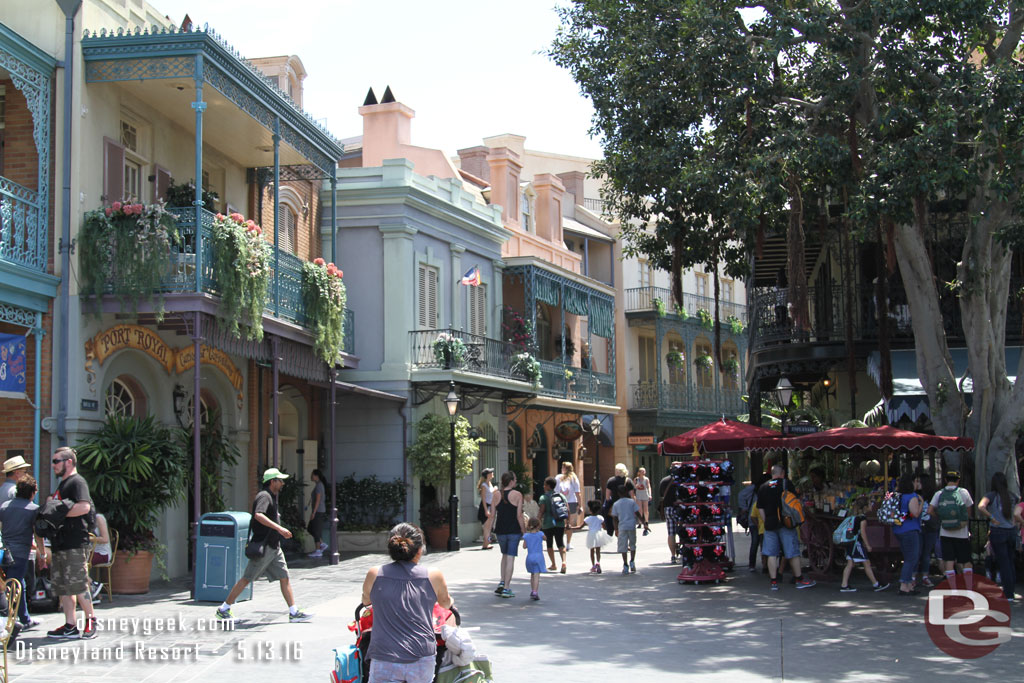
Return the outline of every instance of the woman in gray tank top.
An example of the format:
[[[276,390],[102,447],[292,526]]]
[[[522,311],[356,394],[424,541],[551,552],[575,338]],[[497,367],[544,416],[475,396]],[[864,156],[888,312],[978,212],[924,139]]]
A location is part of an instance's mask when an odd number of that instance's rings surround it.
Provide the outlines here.
[[[443,575],[439,569],[419,566],[424,546],[422,531],[413,525],[401,522],[389,531],[388,550],[393,562],[369,570],[364,581],[362,595],[363,605],[373,605],[373,630],[367,657],[370,661],[370,683],[381,681],[406,681],[410,683],[429,683],[434,677],[436,645],[432,616],[434,602],[449,610],[453,604]]]

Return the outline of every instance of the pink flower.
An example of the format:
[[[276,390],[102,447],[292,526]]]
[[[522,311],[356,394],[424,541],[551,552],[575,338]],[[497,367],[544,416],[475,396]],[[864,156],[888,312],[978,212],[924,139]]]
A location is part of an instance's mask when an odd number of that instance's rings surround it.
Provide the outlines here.
[[[262,235],[262,228],[258,226],[256,226],[255,230],[258,235]]]
[[[112,209],[109,207],[105,209],[105,215],[109,217],[112,213]]]
[[[239,222],[245,222],[245,221],[244,217],[240,214],[236,212],[230,214],[230,218],[234,221]]]
[[[114,201],[111,208],[115,211],[117,211],[121,209],[123,204],[119,201]]]
[[[343,272],[341,269],[337,269],[336,271],[336,275],[339,279],[343,277]]]
[[[218,220],[222,220],[225,218],[223,214],[219,213],[218,212],[215,216],[216,219]]]
[[[317,257],[319,258],[314,259],[313,264],[319,266],[324,266],[326,261],[322,258]]]
[[[336,266],[332,263],[331,263],[327,265],[327,273],[330,275],[335,275],[337,271]]]

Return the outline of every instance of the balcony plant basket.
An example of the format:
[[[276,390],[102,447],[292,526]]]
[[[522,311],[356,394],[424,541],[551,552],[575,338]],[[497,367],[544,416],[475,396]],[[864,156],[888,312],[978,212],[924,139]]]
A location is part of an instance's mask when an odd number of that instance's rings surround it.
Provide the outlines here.
[[[467,348],[463,340],[447,332],[441,332],[432,344],[432,349],[437,362],[443,369],[448,369],[461,367],[465,361],[467,353]]]
[[[676,304],[675,307],[675,311],[681,321],[685,321],[689,319],[690,315],[684,306]]]
[[[670,367],[681,368],[685,365],[685,358],[682,352],[676,351],[671,351],[666,354],[666,362]]]
[[[194,207],[196,189],[194,179],[181,183],[175,183],[173,178],[164,193],[164,200],[167,206],[178,207]],[[202,195],[203,208],[209,211],[215,211],[220,197],[216,192],[203,188]]]
[[[660,317],[665,317],[666,313],[666,307],[664,301],[660,297],[656,297],[652,299],[652,304],[659,318]]]
[[[704,369],[709,369],[713,367],[713,360],[710,354],[702,354],[695,357],[694,364],[698,367]]]
[[[162,283],[172,270],[171,247],[180,241],[174,216],[166,211],[164,204],[126,204],[115,201],[111,206],[86,213],[78,238],[79,264],[82,280],[82,293],[99,298],[108,292],[118,296],[135,311],[140,300],[149,300],[153,303],[158,321],[163,319]],[[98,317],[101,313],[101,307],[97,305],[94,311]]]
[[[337,363],[344,339],[344,316],[347,294],[343,279],[343,271],[337,268],[334,263],[325,263],[324,258],[317,258],[312,262],[304,262],[302,268],[302,292],[307,320],[314,331],[314,351],[320,359],[332,366]]]
[[[742,322],[735,316],[729,316],[727,319],[727,323],[729,324],[730,332],[734,335],[738,335],[742,334],[744,330],[744,326]]]
[[[700,325],[710,332],[714,327],[714,321],[709,311],[703,307],[697,310],[697,315]]]
[[[233,337],[240,338],[244,335],[246,339],[260,341],[263,336],[262,320],[269,288],[273,250],[271,246],[262,236],[262,229],[251,220],[246,220],[241,214],[231,213],[230,215],[216,214],[211,229],[213,268],[216,274],[221,296],[220,317]]]
[[[740,365],[738,359],[734,358],[728,358],[723,360],[721,366],[724,373],[733,377],[738,377]]]
[[[94,505],[107,516],[109,528],[118,533],[119,539],[114,571],[127,571],[139,578],[140,584],[113,583],[116,592],[145,593],[149,591],[149,577],[154,559],[163,570],[163,547],[156,539],[152,529],[157,528],[165,510],[183,501],[191,479],[188,462],[178,430],[164,426],[150,416],[144,418],[126,417],[111,413],[97,432],[84,438],[77,447],[79,466],[82,474],[88,482]]]
[[[535,387],[539,387],[541,380],[541,368],[539,362],[535,359],[533,355],[527,352],[523,352],[515,355],[511,364],[510,369],[513,374],[519,375],[524,377]]]

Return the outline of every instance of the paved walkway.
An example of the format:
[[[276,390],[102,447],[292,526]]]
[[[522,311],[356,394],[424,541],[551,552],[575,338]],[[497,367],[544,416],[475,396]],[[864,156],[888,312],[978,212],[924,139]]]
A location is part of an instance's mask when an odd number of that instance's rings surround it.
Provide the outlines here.
[[[513,585],[518,597],[503,601],[492,594],[497,578],[499,551],[470,547],[458,553],[432,553],[424,561],[444,570],[454,598],[481,651],[491,658],[498,681],[534,681],[544,677],[565,682],[633,679],[647,683],[696,680],[909,681],[959,679],[1018,680],[1024,646],[1024,609],[1014,607],[1013,640],[981,660],[963,661],[947,657],[930,642],[924,626],[925,598],[898,599],[893,592],[871,593],[862,574],[855,573],[853,581],[863,592],[840,595],[837,583],[799,591],[787,583],[778,593],[769,592],[766,579],[741,567],[722,585],[683,586],[675,582],[679,567],[669,564],[663,524],[655,524],[651,535],[640,539],[637,575],[622,576],[618,555],[606,553],[601,576],[590,575],[583,533],[575,537],[580,546],[569,554],[569,574],[542,576],[540,602],[531,602],[521,554]],[[353,642],[347,627],[358,599],[366,569],[385,560],[381,555],[348,556],[335,568],[303,561],[293,565],[293,581],[299,605],[317,615],[312,623],[289,625],[277,585],[257,584],[254,600],[234,606],[238,622],[234,631],[208,631],[215,605],[192,603],[181,586],[157,588],[147,596],[117,596],[97,609],[102,622],[114,628],[91,641],[50,642],[43,631],[60,624],[57,614],[42,614],[43,628],[22,637],[22,648],[9,654],[11,681],[23,682],[125,681],[135,683],[204,681],[325,681],[333,662],[331,648]],[[737,552],[745,558],[745,536],[737,535]]]

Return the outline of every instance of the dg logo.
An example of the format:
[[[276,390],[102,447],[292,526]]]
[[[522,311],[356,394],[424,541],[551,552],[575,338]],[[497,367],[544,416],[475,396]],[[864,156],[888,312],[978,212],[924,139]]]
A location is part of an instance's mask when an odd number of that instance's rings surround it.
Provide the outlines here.
[[[944,580],[928,594],[925,619],[928,634],[937,647],[950,656],[962,659],[975,659],[990,654],[1000,645],[1009,641],[1012,634],[1010,623],[1010,605],[1003,595],[1001,588],[987,578],[975,575],[969,587],[962,575],[957,575],[953,581]]]

